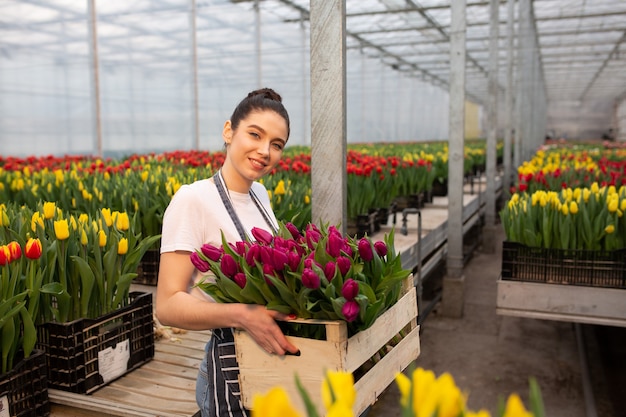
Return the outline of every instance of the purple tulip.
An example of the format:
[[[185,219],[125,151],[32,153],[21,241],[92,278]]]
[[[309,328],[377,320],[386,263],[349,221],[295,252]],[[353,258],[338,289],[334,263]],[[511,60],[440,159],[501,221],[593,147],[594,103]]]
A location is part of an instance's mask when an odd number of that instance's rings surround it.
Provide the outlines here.
[[[311,269],[307,268],[303,270],[302,277],[302,282],[305,287],[308,288],[312,289],[316,289],[320,287],[320,279],[318,275]]]
[[[335,262],[331,261],[330,261],[328,262],[327,262],[324,268],[324,273],[326,278],[329,282],[334,278],[336,271],[336,266]]]
[[[326,248],[327,253],[334,258],[340,257],[342,246],[343,248],[344,241],[343,237],[337,232],[329,234],[327,243]]]
[[[348,300],[343,306],[342,309],[342,313],[344,317],[347,322],[351,322],[355,320],[358,316],[360,309],[359,305],[356,301],[352,300]]]
[[[350,269],[352,264],[350,258],[344,256],[340,256],[336,261],[341,274],[345,277],[347,273],[348,273]]]
[[[387,245],[382,241],[378,241],[374,243],[374,248],[379,256],[383,257],[387,254],[388,250]]]
[[[191,261],[194,266],[201,272],[204,273],[208,271],[209,271],[210,267],[209,263],[202,259],[198,253],[197,252],[193,252],[190,256]]]
[[[239,272],[237,263],[233,257],[229,254],[224,254],[220,262],[220,266],[221,270],[224,274],[230,278],[233,278],[236,273]]]
[[[272,264],[272,248],[268,246],[259,246],[260,261],[264,264]]]
[[[289,265],[289,269],[292,271],[297,271],[299,266],[300,266],[300,262],[303,258],[296,252],[289,252],[286,257],[290,259],[287,261],[287,265]]]
[[[209,244],[204,244],[201,248],[201,252],[210,260],[215,262],[219,261],[221,256],[222,256],[223,251],[219,248]]]
[[[358,243],[358,249],[360,257],[366,262],[372,261],[373,257],[373,252],[371,242],[366,238],[361,238]]]
[[[292,223],[291,222],[287,222],[285,225],[288,230],[292,236],[294,240],[299,240],[302,236],[300,232],[296,226]]]
[[[235,245],[235,251],[238,255],[243,256],[245,255],[246,249],[248,245],[248,243],[242,241],[238,241]]]
[[[271,245],[273,241],[273,235],[269,232],[263,229],[255,227],[251,228],[251,232],[253,236],[257,241],[267,245]]]
[[[276,271],[280,271],[284,270],[285,265],[288,264],[289,259],[287,254],[281,250],[273,249],[272,252],[272,264],[274,268]]]
[[[240,272],[239,272],[237,273],[236,273],[233,279],[233,280],[239,287],[243,289],[245,286],[247,282],[247,279],[244,273]]]
[[[320,240],[322,236],[319,232],[312,228],[305,233],[305,237],[307,245],[311,250],[315,250],[316,245],[319,240]]]
[[[359,291],[359,286],[358,282],[351,278],[345,281],[342,287],[342,296],[347,300],[354,300],[354,298],[358,295]]]
[[[250,267],[254,267],[256,263],[256,261],[260,260],[260,246],[256,244],[254,244],[249,247],[248,251],[245,256],[246,262]]]
[[[352,247],[350,245],[347,240],[344,240],[343,246],[341,250],[349,257],[352,257],[353,253]]]

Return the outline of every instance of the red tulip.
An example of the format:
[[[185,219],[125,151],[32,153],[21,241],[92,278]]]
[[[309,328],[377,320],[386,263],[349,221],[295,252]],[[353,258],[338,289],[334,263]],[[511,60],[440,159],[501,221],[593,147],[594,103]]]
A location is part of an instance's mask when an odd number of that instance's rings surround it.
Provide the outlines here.
[[[42,245],[40,239],[29,238],[25,246],[25,250],[24,252],[25,256],[29,259],[36,260],[40,258],[42,253]]]
[[[330,282],[334,278],[336,271],[336,266],[335,262],[331,261],[330,261],[328,262],[327,262],[324,268],[324,272],[326,279]]]
[[[233,280],[239,287],[243,289],[245,286],[247,282],[247,279],[244,273],[240,272],[239,272],[234,276]]]
[[[378,241],[374,243],[374,248],[379,256],[383,257],[387,254],[388,250],[387,246],[386,245],[383,241]]]
[[[7,245],[4,245],[0,246],[0,266],[4,266],[8,264],[11,260],[11,254]]]
[[[350,269],[352,264],[349,258],[344,256],[340,256],[342,257],[337,258],[337,265],[342,275],[342,276],[346,276]]]
[[[21,247],[17,241],[11,241],[7,246],[9,250],[10,254],[10,262],[17,260],[21,258],[22,252]]]

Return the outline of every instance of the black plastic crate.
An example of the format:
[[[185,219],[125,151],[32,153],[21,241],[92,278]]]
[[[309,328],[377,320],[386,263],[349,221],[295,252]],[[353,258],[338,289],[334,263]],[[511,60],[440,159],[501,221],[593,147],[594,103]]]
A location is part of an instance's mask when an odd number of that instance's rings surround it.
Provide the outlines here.
[[[502,279],[510,280],[588,286],[626,289],[626,249],[610,251],[578,250],[550,249],[531,247],[514,242],[504,241],[502,256]]]
[[[67,323],[59,323],[51,322],[38,326],[38,347],[45,351],[48,365],[48,384],[50,388],[83,394],[92,392],[152,359],[154,354],[153,306],[151,293],[134,292],[130,294],[131,303],[127,306],[95,319],[80,319]]]
[[[8,415],[12,417],[35,417],[48,416],[50,413],[50,405],[48,393],[47,372],[46,359],[45,352],[41,350],[34,350],[29,357],[21,360],[14,366],[12,370],[0,376],[0,415]],[[8,411],[4,408],[8,406]]]
[[[145,252],[138,266],[137,271],[138,276],[134,280],[134,282],[139,284],[156,286],[158,281],[158,277],[160,257],[160,253],[158,249],[150,249]]]

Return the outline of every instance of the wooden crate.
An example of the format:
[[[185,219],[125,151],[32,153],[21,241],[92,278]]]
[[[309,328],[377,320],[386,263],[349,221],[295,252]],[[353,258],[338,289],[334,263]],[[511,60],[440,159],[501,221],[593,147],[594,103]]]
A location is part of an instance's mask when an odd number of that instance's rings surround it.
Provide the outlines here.
[[[348,338],[346,322],[342,321],[302,320],[301,323],[324,324],[326,331],[326,340],[319,340],[288,336],[291,342],[300,349],[301,356],[282,356],[270,355],[257,345],[245,331],[235,330],[235,342],[240,371],[240,381],[243,405],[251,409],[254,395],[258,393],[265,394],[271,387],[282,386],[286,390],[294,406],[305,415],[305,409],[295,383],[296,372],[316,405],[320,415],[325,415],[321,394],[321,388],[326,370],[341,370],[354,373],[357,396],[353,410],[357,416],[367,409],[394,380],[396,373],[403,370],[418,357],[420,352],[419,329],[417,322],[417,313],[416,290],[412,285],[401,299],[385,313],[379,317],[371,327]],[[389,352],[371,367],[365,365],[382,348],[390,348]],[[392,347],[387,343],[403,329],[406,333],[400,342]]]

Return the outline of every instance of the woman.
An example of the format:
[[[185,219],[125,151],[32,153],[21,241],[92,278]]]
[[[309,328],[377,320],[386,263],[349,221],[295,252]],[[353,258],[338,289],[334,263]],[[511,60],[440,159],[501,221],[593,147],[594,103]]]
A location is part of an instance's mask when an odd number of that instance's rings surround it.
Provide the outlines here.
[[[225,122],[222,134],[226,150],[226,157],[223,166],[213,177],[182,186],[172,199],[164,215],[159,273],[155,305],[157,317],[162,324],[190,330],[212,330],[212,336],[206,347],[206,356],[200,368],[196,390],[196,397],[203,416],[243,416],[247,414],[240,401],[238,378],[238,366],[235,357],[232,328],[243,329],[264,349],[271,354],[297,353],[298,349],[285,338],[276,321],[293,318],[258,305],[216,303],[205,293],[193,285],[202,279],[190,260],[190,254],[206,243],[218,246],[222,245],[221,232],[229,242],[252,239],[251,228],[258,227],[273,233],[277,226],[266,189],[257,180],[271,171],[279,162],[290,133],[289,118],[280,96],[272,89],[261,89],[252,92],[238,104],[229,121]]]

